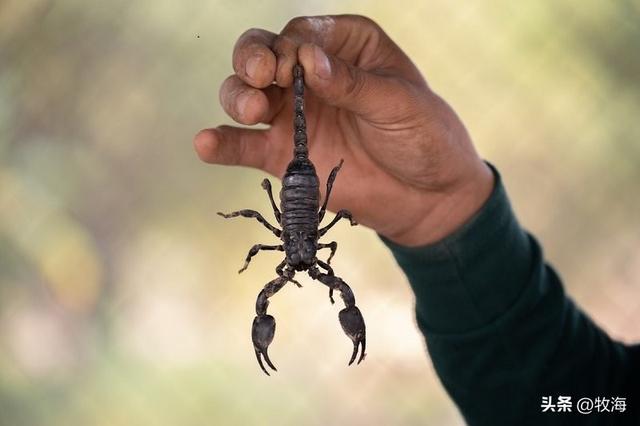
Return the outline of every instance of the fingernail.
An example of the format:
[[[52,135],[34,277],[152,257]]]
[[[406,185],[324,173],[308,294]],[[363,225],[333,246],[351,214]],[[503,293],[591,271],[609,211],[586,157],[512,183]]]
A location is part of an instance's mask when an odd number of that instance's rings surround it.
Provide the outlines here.
[[[325,80],[331,78],[331,65],[329,59],[319,46],[314,46],[314,52],[315,68],[314,70],[316,75],[320,78]]]
[[[261,61],[263,55],[259,55],[257,54],[252,56],[247,60],[245,67],[245,71],[248,76],[252,78],[255,78],[255,73]]]

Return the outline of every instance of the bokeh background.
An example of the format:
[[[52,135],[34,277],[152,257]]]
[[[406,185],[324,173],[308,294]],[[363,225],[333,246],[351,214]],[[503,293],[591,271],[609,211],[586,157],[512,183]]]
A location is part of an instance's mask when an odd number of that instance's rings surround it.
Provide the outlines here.
[[[310,1],[233,2],[229,1],[172,1],[1,0],[0,5],[0,425],[234,425],[397,424],[460,425],[463,421],[438,382],[413,319],[413,299],[403,275],[372,231],[340,224],[333,233],[341,245],[334,266],[354,288],[368,325],[368,359],[360,367],[345,367],[352,346],[339,327],[336,306],[329,305],[326,289],[305,279],[302,291],[290,285],[277,295],[270,308],[278,320],[278,332],[270,352],[280,371],[268,379],[258,368],[249,338],[255,295],[272,276],[280,255],[266,252],[255,258],[249,270],[240,276],[235,273],[253,242],[270,243],[274,238],[254,221],[223,221],[213,212],[243,208],[270,211],[258,171],[205,165],[198,161],[190,143],[196,130],[228,122],[216,100],[219,83],[231,72],[230,57],[235,39],[250,26],[279,31],[293,16],[332,13],[361,13],[376,19],[417,64],[432,85],[462,115],[482,155],[500,168],[520,219],[543,243],[548,259],[560,270],[570,293],[612,336],[628,342],[640,339],[640,51],[640,7],[638,1],[408,1],[404,2]]]

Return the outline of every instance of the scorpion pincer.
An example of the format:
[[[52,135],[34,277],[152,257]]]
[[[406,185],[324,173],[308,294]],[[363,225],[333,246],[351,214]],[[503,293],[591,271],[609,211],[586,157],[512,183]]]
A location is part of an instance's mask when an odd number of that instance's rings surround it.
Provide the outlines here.
[[[360,311],[356,306],[354,294],[348,285],[339,277],[335,275],[330,263],[337,249],[337,242],[320,243],[319,239],[342,218],[349,219],[352,226],[357,224],[348,210],[339,210],[331,222],[319,229],[325,214],[328,200],[336,177],[343,163],[343,159],[331,172],[327,181],[325,200],[320,208],[319,180],[314,165],[309,159],[304,108],[304,83],[302,67],[298,63],[293,68],[294,78],[294,143],[293,158],[288,165],[282,181],[279,210],[274,200],[270,181],[264,178],[262,185],[269,197],[276,219],[282,230],[271,225],[259,212],[252,210],[240,210],[227,214],[217,213],[225,218],[230,218],[239,216],[256,219],[283,241],[281,245],[270,245],[256,244],[249,251],[244,264],[238,272],[243,272],[248,266],[252,258],[261,250],[285,251],[285,259],[275,268],[278,277],[266,284],[257,296],[255,317],[252,326],[252,338],[256,357],[260,366],[265,373],[269,374],[263,363],[262,357],[269,367],[276,370],[268,354],[268,347],[274,338],[276,322],[273,316],[267,314],[268,299],[276,293],[288,282],[301,286],[294,278],[296,271],[306,271],[311,278],[319,281],[328,287],[330,302],[334,303],[333,290],[339,291],[346,307],[339,312],[339,320],[345,333],[352,341],[354,346],[349,365],[354,362],[361,347],[358,364],[364,359],[366,344],[365,322]],[[330,248],[330,254],[326,263],[316,258],[317,250]]]

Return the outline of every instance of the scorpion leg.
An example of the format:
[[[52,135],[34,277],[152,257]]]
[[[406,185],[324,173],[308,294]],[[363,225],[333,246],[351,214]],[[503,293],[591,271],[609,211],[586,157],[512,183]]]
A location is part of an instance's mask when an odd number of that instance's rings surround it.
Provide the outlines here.
[[[256,244],[249,251],[244,264],[242,268],[237,273],[241,273],[246,270],[253,256],[255,256],[259,251],[264,250],[271,250],[284,251],[283,245],[268,245]]]
[[[270,183],[269,179],[265,178],[262,183],[262,188],[266,190],[268,194],[274,213],[275,216],[278,223],[281,223],[281,213],[276,204],[273,197],[271,183]]]
[[[327,204],[329,199],[333,184],[337,175],[343,164],[344,160],[341,158],[339,165],[333,168],[328,178],[327,182],[327,186],[325,198],[322,206],[319,212],[319,222],[322,221],[326,211]]]
[[[271,361],[268,355],[268,347],[273,340],[275,333],[275,329],[276,323],[274,317],[266,313],[269,303],[268,299],[281,289],[286,283],[292,279],[295,272],[288,269],[283,271],[283,275],[273,280],[266,284],[259,294],[256,301],[256,316],[253,321],[252,328],[252,340],[257,360],[261,368],[265,374],[270,375],[263,363],[263,358],[269,367],[275,371],[278,371]]]
[[[351,289],[342,279],[334,275],[325,274],[319,271],[317,267],[313,267],[308,270],[309,275],[314,279],[318,280],[329,287],[340,291],[344,303],[346,307],[339,312],[339,319],[342,327],[345,333],[352,341],[354,345],[354,349],[349,364],[350,365],[354,362],[357,356],[359,348],[361,347],[361,352],[357,363],[359,364],[365,357],[366,343],[366,332],[364,320],[360,311],[355,305],[355,298]]]
[[[331,252],[326,264],[330,264],[333,257],[334,256],[337,249],[337,242],[333,241],[329,243],[318,243],[318,250],[325,248],[330,248]]]
[[[327,270],[328,275],[333,276],[334,272],[332,268],[330,267],[328,263],[325,263],[319,260],[316,260],[317,264],[324,269]],[[331,304],[335,304],[335,301],[333,297],[334,288],[330,287],[329,288],[329,297]]]
[[[336,215],[330,223],[326,226],[318,231],[319,233],[319,237],[321,237],[342,218],[350,219],[351,226],[357,225],[357,222],[353,218],[351,213],[347,210],[342,210],[338,211]]]
[[[267,228],[273,232],[277,237],[280,237],[282,231],[276,228],[269,223],[264,218],[259,212],[252,210],[244,209],[226,214],[219,212],[217,214],[225,218],[230,218],[240,216],[250,218],[255,218]]]
[[[285,258],[276,268],[276,272],[278,276],[283,276],[285,275],[283,270],[286,264],[286,260]],[[289,281],[293,283],[299,288],[303,287],[302,286],[297,280],[293,279],[293,275],[287,279]]]

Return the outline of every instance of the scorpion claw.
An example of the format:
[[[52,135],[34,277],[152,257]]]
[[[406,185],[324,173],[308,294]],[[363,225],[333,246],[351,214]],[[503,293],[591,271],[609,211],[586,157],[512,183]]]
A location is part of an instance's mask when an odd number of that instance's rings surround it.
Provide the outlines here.
[[[268,355],[268,347],[271,343],[274,337],[276,324],[273,316],[269,315],[259,315],[254,318],[252,329],[252,339],[257,360],[262,370],[269,376],[268,370],[263,366],[262,357],[269,367],[275,371],[278,371],[271,361]]]
[[[354,349],[348,365],[350,365],[354,362],[361,346],[361,353],[358,361],[358,365],[363,360],[366,355],[365,351],[366,347],[366,333],[364,320],[360,311],[356,306],[351,306],[340,311],[339,318],[341,325],[344,331],[354,344]]]
[[[359,364],[363,361],[366,356],[366,351],[365,353],[366,347],[366,338],[363,338],[362,342],[361,340],[361,345],[362,349],[360,357],[358,360],[357,364]]]
[[[348,364],[350,367],[354,361],[356,357],[358,352],[359,346],[357,343],[355,343],[352,355]]]
[[[277,371],[276,367],[273,364],[269,358],[267,350],[266,349],[263,355],[265,360],[269,367],[275,371]]]
[[[267,376],[270,376],[269,372],[266,369],[263,364],[262,359],[258,350],[255,350],[256,357],[260,367]]]

